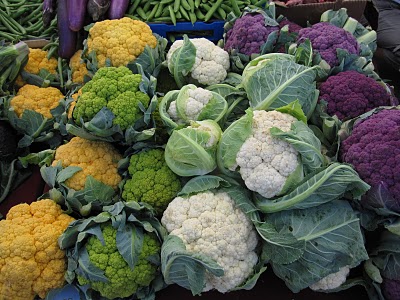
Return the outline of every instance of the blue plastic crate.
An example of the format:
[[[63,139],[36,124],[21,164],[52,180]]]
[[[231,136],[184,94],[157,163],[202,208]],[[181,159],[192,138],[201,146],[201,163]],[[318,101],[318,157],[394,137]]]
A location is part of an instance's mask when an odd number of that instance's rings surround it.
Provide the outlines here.
[[[178,39],[182,39],[183,34],[187,34],[189,38],[199,38],[203,37],[208,39],[214,42],[216,42],[223,38],[224,28],[225,21],[219,20],[208,23],[202,22],[196,22],[193,24],[190,22],[177,22],[176,25],[163,23],[150,23],[148,24],[153,32],[169,40],[170,41],[169,37],[172,33]]]

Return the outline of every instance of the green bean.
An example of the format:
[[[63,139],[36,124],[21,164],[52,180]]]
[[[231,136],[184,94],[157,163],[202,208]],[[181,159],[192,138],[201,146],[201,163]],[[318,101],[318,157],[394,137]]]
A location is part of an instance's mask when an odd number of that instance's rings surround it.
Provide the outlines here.
[[[169,17],[157,17],[159,18],[155,18],[154,17],[153,22],[171,22],[171,18]]]
[[[195,7],[195,5],[194,0],[188,0],[190,6],[190,10],[193,14],[194,13]]]
[[[143,9],[140,7],[139,6],[136,10],[136,11],[140,18],[142,18],[142,20],[146,20],[147,16]]]
[[[18,35],[16,35],[2,31],[0,31],[0,37],[4,38],[9,41],[13,41],[18,39],[21,37]]]
[[[201,4],[200,7],[206,9],[204,10],[209,11],[211,8],[212,7],[207,4]]]
[[[191,8],[187,0],[181,0],[181,7],[182,7],[187,11],[189,11]]]
[[[174,3],[173,10],[175,13],[179,11],[179,7],[181,3],[181,1],[179,0],[175,0]]]
[[[10,4],[6,1],[8,0],[2,0],[3,5],[4,4],[7,14],[9,15],[11,14],[10,9]]]
[[[43,5],[40,5],[27,16],[22,19],[21,22],[22,23],[24,23],[31,20],[37,18],[35,19],[39,19],[41,18],[42,6]]]
[[[195,0],[194,4],[195,2],[195,7],[198,8],[199,8],[201,0]]]
[[[163,5],[160,1],[160,3],[155,14],[156,19],[157,18],[161,16],[164,6],[164,3]]]
[[[175,25],[176,25],[176,18],[173,7],[171,6],[173,5],[169,5],[168,7],[172,23]]]
[[[221,4],[222,4],[223,0],[217,0],[213,5],[211,8],[207,13],[205,17],[205,22],[207,22],[213,15]]]
[[[259,1],[254,4],[254,5],[258,7],[263,7],[267,2],[267,0],[261,0]]]
[[[218,14],[220,15],[223,20],[225,20],[227,15],[227,14],[223,8],[219,7],[217,10]]]
[[[2,20],[3,25],[7,27],[12,33],[18,34],[22,34],[22,35],[26,34],[26,30],[17,22],[13,19],[8,17],[4,12],[0,10],[1,22]]]
[[[149,0],[147,3],[146,1],[146,3],[143,7],[143,11],[147,14],[149,12],[151,3]]]
[[[182,19],[182,13],[181,15],[180,11],[176,12],[175,15],[177,20]]]
[[[161,17],[165,17],[170,16],[169,7],[167,7],[169,6],[165,7],[162,13]]]
[[[179,12],[180,11],[183,17],[184,18],[188,21],[190,21],[190,18],[187,12],[183,6],[180,6]]]
[[[196,14],[197,19],[202,20],[204,20],[205,16],[201,11],[202,10],[197,9],[199,10],[196,10],[195,14]]]
[[[240,10],[238,2],[235,0],[230,0],[231,6],[232,6],[232,10],[236,16],[240,16],[241,14],[241,10]]]
[[[135,0],[133,3],[133,4],[129,9],[127,13],[128,15],[132,15],[135,11],[139,5],[141,0]]]
[[[174,2],[174,0],[163,0],[159,3],[162,4],[168,4]]]
[[[142,21],[142,19],[133,15],[130,15],[126,14],[123,16],[130,18],[134,20],[137,20]]]
[[[189,12],[190,20],[193,25],[197,20],[196,14],[192,12]]]
[[[151,12],[148,15],[146,21],[151,21],[154,17],[156,13],[157,9],[158,11],[159,4],[156,4],[153,8]]]

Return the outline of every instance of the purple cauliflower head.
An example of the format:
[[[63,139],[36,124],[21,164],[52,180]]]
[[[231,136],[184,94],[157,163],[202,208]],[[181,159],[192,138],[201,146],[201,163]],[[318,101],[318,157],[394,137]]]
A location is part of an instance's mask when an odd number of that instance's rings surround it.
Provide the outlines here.
[[[342,49],[347,51],[351,54],[359,54],[360,49],[357,40],[353,35],[342,28],[340,28],[328,22],[320,22],[310,27],[301,29],[298,36],[298,43],[302,43],[305,39],[309,39],[314,50],[320,54],[322,58],[332,67],[338,65],[339,63],[337,56],[336,49]]]
[[[356,123],[350,136],[341,143],[340,156],[343,162],[352,164],[363,180],[372,186],[383,185],[390,193],[396,202],[400,204],[400,110],[396,109],[384,109],[357,123]]]
[[[233,49],[237,50],[241,53],[248,55],[260,53],[261,47],[267,40],[269,34],[274,31],[279,30],[279,26],[265,26],[265,17],[261,14],[247,14],[242,17],[237,19],[234,24],[232,28],[227,32],[226,41],[224,48],[228,52]]]
[[[400,299],[400,280],[398,280],[384,279],[383,283],[382,284],[383,293],[386,300],[396,300]]]
[[[391,105],[391,96],[383,86],[373,79],[355,71],[346,71],[334,76],[330,76],[327,80],[320,85],[319,89],[320,91],[319,100],[325,100],[327,103],[327,111],[330,116],[336,115],[340,120],[344,120],[356,117],[374,108],[381,106],[387,106]]]

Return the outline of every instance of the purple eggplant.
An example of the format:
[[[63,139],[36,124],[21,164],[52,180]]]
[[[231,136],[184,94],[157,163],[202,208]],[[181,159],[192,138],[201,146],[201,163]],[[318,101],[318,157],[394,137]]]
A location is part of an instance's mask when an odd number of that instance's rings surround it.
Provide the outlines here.
[[[123,18],[128,7],[130,0],[111,0],[111,4],[108,11],[108,15],[109,19],[118,19]]]
[[[84,25],[87,4],[88,0],[68,0],[67,2],[68,16],[68,20],[69,28],[74,31],[79,31]]]
[[[67,59],[71,58],[75,52],[76,48],[77,37],[77,33],[71,30],[68,25],[68,21],[67,0],[58,0],[57,13],[58,37],[59,35],[59,47],[58,51],[59,57]]]
[[[56,0],[44,0],[43,2],[42,13],[42,17],[44,28],[48,28],[49,27],[52,20],[55,17],[56,13],[55,6],[56,8],[55,1]]]
[[[87,7],[87,11],[94,21],[97,21],[105,15],[107,11],[110,6],[110,0],[88,0]]]

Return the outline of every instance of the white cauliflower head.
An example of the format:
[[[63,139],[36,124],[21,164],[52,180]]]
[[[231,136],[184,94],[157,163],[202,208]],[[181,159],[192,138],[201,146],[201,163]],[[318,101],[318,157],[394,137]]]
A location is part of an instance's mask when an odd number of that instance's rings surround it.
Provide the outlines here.
[[[193,89],[188,90],[189,97],[186,102],[185,110],[185,114],[189,120],[197,120],[202,110],[208,103],[213,97],[213,95],[211,91],[200,88]],[[177,122],[181,120],[180,119],[177,112],[176,101],[172,101],[167,111],[171,118],[172,119]]]
[[[349,266],[345,266],[345,267],[340,268],[338,272],[333,273],[323,278],[319,281],[311,285],[310,284],[310,289],[315,290],[313,291],[324,290],[329,290],[334,289],[340,286],[345,282],[350,271],[350,267]]]
[[[264,197],[269,198],[273,197],[279,194],[284,186],[289,175],[293,173],[298,165],[298,152],[288,143],[271,135],[270,130],[273,126],[285,131],[289,131],[292,123],[298,120],[291,115],[275,111],[254,111],[252,130],[251,136],[244,142],[236,156],[236,162],[240,169],[240,173],[246,185],[249,189],[258,193]]]
[[[200,84],[209,85],[220,83],[226,78],[228,70],[230,66],[229,55],[225,50],[219,47],[212,42],[205,38],[195,38],[190,40],[196,48],[196,55],[195,62],[190,72],[193,79],[197,80]],[[176,40],[171,46],[167,54],[167,61],[170,63],[173,52],[183,46],[184,40]]]
[[[220,277],[208,274],[206,280],[206,285],[203,291],[208,291],[212,289],[216,289],[222,293],[228,292],[243,283],[252,274],[254,267],[258,261],[258,257],[255,249],[258,243],[258,238],[252,223],[240,209],[236,208],[233,201],[227,193],[213,193],[208,191],[185,198],[177,197],[171,202],[165,211],[161,220],[162,223],[170,234],[180,237],[186,246],[186,250],[193,253],[200,253],[213,259],[224,269],[224,275]]]

